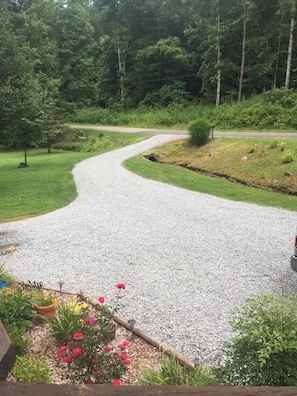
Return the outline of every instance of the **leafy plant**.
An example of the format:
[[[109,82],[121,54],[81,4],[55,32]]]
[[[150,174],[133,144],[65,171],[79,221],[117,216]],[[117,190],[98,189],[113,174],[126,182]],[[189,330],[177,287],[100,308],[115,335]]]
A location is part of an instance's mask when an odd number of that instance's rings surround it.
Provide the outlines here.
[[[21,288],[5,288],[0,290],[0,317],[5,326],[6,322],[12,323],[19,328],[24,327],[28,327],[32,325],[31,319],[33,311],[31,300],[27,293]]]
[[[208,141],[211,128],[211,126],[209,122],[203,119],[196,119],[198,120],[192,122],[189,127],[190,137],[190,144],[193,145],[197,146],[201,146],[207,142]]]
[[[13,246],[9,246],[11,247],[6,248],[1,251],[0,252],[0,280],[4,282],[11,283],[15,281],[15,277],[11,272],[6,266],[6,262],[9,257],[13,254],[14,254],[16,250],[15,249]]]
[[[115,380],[120,381],[121,376],[127,371],[130,361],[127,356],[123,351],[128,345],[128,342],[123,343],[117,348],[113,348],[107,344],[114,338],[114,328],[113,315],[119,304],[111,310],[108,306],[103,305],[105,297],[101,296],[98,300],[100,304],[96,308],[95,315],[84,320],[80,332],[84,337],[80,342],[71,341],[61,347],[57,356],[58,361],[68,365],[68,378],[75,382],[92,383],[110,383]],[[119,291],[117,302],[118,304],[120,292],[125,288],[125,284],[118,284],[117,287]],[[113,336],[109,337],[112,330]]]
[[[289,163],[293,162],[294,158],[293,159],[293,155],[291,151],[290,151],[286,153],[282,159],[282,163]]]
[[[81,326],[82,326],[81,319],[80,315],[77,314],[73,308],[72,303],[65,303],[61,304],[57,307],[55,319],[52,321],[48,321],[51,329],[54,335],[60,343],[65,344],[72,338],[74,333],[80,330]]]
[[[206,369],[202,368],[202,366],[197,366],[194,371],[189,370],[182,366],[174,356],[169,357],[164,357],[162,361],[162,367],[158,370],[151,368],[145,368],[141,375],[139,380],[142,385],[152,385],[157,386],[161,385],[194,386],[206,386],[215,385],[216,381]]]
[[[37,358],[33,355],[28,356],[30,357],[17,356],[15,364],[12,370],[12,373],[17,382],[38,383],[46,383],[50,382],[50,369],[47,364],[45,357]]]
[[[58,298],[55,294],[47,293],[44,290],[40,289],[32,289],[28,291],[31,298],[33,306],[48,306],[53,304],[57,306]]]
[[[18,327],[13,323],[9,322],[6,318],[5,323],[5,329],[10,339],[15,351],[16,355],[23,355],[27,351],[30,341],[30,337],[24,335],[26,330],[26,327]]]
[[[297,321],[297,300],[295,295],[281,295],[264,294],[258,298],[247,300],[242,306],[235,310],[233,317],[230,323],[236,335],[229,341],[224,344],[223,353],[223,365],[217,370],[217,374],[225,384],[230,385],[260,386],[264,385],[273,386],[297,386],[297,369],[296,365],[297,353],[297,339],[296,335]]]

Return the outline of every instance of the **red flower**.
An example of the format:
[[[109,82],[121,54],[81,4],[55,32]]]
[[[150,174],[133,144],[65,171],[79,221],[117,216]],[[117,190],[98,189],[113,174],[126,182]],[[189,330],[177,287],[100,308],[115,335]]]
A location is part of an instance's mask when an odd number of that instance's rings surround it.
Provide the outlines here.
[[[127,358],[124,362],[125,365],[130,365],[131,363],[132,362],[128,359]]]
[[[88,319],[88,323],[92,325],[96,323],[96,319],[92,317]]]
[[[112,347],[108,345],[105,347],[105,351],[110,352],[112,349]]]
[[[85,383],[88,384],[93,384],[92,378],[91,380],[90,378],[86,380]]]
[[[126,340],[125,339],[122,343],[123,346],[127,347],[129,344],[130,343]]]
[[[118,347],[119,348],[122,350],[126,349],[126,344],[125,346],[122,342],[122,344],[119,344]]]
[[[59,349],[60,352],[62,352],[67,350],[67,346],[61,346]]]
[[[65,356],[63,360],[65,360],[63,361],[69,364],[72,362],[72,358],[67,356],[66,358]]]
[[[99,302],[103,304],[105,301],[105,300],[104,296],[100,296],[98,299]]]
[[[63,354],[62,353],[58,353],[56,356],[57,359],[61,359],[63,356]]]
[[[72,341],[70,341],[66,344],[69,346],[73,345],[75,343]],[[79,333],[75,333],[74,336],[75,338],[75,334],[81,334]]]
[[[121,353],[120,355],[120,359],[125,360],[127,359],[127,355],[125,353]]]
[[[118,379],[114,379],[113,382],[113,384],[117,386],[117,385],[121,385],[121,381]]]
[[[123,289],[123,291],[126,287],[125,284],[121,283],[119,283],[115,286],[119,289]]]
[[[75,338],[80,338],[84,335],[83,334],[79,332],[75,332],[73,336]],[[70,344],[70,343],[71,342],[67,343]]]
[[[83,354],[82,353],[82,352],[81,348],[74,348],[72,351],[73,355],[76,356]]]
[[[96,361],[92,361],[92,365],[95,366],[97,365],[97,362]]]

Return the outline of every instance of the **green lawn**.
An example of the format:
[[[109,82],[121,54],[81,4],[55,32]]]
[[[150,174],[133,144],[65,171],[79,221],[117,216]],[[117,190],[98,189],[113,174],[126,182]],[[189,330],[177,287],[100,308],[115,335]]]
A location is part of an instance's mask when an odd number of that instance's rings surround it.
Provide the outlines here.
[[[23,161],[24,155],[22,150],[13,150],[0,146],[0,183],[1,187],[0,202],[0,222],[46,213],[62,207],[68,204],[77,196],[76,189],[71,171],[76,164],[83,160],[95,155],[114,149],[137,142],[148,137],[148,135],[125,134],[121,133],[104,132],[104,134],[94,131],[88,131],[87,137],[81,145],[81,151],[76,151],[52,150],[52,154],[47,154],[46,149],[28,149],[28,168],[18,168],[19,163]],[[92,149],[96,151],[88,151]]]

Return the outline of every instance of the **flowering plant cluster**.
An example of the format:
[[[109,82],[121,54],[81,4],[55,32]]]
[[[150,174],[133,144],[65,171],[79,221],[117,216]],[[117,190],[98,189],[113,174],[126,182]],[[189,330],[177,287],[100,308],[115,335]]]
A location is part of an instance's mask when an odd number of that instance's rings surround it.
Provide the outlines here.
[[[6,266],[6,262],[9,257],[16,252],[15,247],[11,246],[0,251],[0,281],[5,282],[5,286],[8,286],[8,283],[12,283],[16,279],[15,278],[10,271]],[[1,287],[2,289],[2,284]]]
[[[105,300],[104,296],[99,296],[93,315],[85,318],[82,322],[81,329],[73,334],[73,340],[69,341],[66,345],[61,346],[59,351],[56,356],[60,365],[65,363],[68,367],[67,377],[76,383],[95,383],[99,384],[112,383],[115,385],[120,385],[120,378],[127,372],[130,361],[125,351],[128,346],[128,341],[124,341],[116,347],[111,346],[110,343],[114,338],[115,332],[115,323],[113,320],[114,311],[118,308],[118,305],[111,310],[108,306],[104,305]],[[119,291],[117,299],[119,302],[120,294],[125,288],[124,284],[115,285]]]
[[[31,297],[33,306],[46,306],[53,305],[57,306],[59,301],[58,297],[54,294],[46,293],[45,291],[38,289],[34,289],[29,292],[30,296]]]

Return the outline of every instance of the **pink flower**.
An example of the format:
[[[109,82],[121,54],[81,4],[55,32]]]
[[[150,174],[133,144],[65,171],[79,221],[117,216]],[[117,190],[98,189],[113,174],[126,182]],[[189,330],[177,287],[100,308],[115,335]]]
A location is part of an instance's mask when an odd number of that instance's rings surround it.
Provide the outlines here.
[[[125,360],[127,359],[127,355],[125,353],[121,353],[120,355],[120,359]]]
[[[76,356],[83,354],[82,353],[82,352],[81,348],[74,348],[72,351],[73,355]]]
[[[110,352],[112,349],[112,347],[108,345],[105,347],[105,351]]]
[[[123,346],[127,347],[129,344],[130,343],[126,340],[125,339],[122,343]]]
[[[105,300],[104,296],[100,296],[98,299],[99,302],[103,304],[105,301]]]
[[[128,359],[125,359],[124,364],[126,365],[130,365],[131,363],[132,362]]]
[[[96,319],[92,317],[91,316],[88,320],[88,323],[92,325],[96,323]]]
[[[83,334],[79,332],[75,332],[73,336],[75,338],[80,338],[84,335]],[[67,344],[69,344],[72,345],[70,343],[71,341]]]
[[[57,359],[61,359],[63,356],[63,354],[62,353],[58,353],[56,356]]]
[[[62,352],[67,350],[67,346],[61,346],[59,349],[60,352]]]
[[[121,283],[119,283],[115,286],[119,289],[123,289],[123,291],[126,287],[125,284]]]
[[[66,358],[65,356],[63,360],[65,360],[63,361],[69,364],[72,362],[72,358],[67,356]]]
[[[117,385],[115,386],[121,385],[121,381],[118,379],[114,379],[113,381],[113,385]]]
[[[122,343],[123,344],[119,344],[118,347],[119,348],[122,350],[126,349],[126,346]]]
[[[90,378],[86,380],[85,383],[88,384],[93,384],[92,378],[91,380]]]

